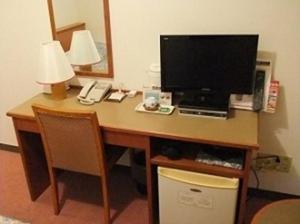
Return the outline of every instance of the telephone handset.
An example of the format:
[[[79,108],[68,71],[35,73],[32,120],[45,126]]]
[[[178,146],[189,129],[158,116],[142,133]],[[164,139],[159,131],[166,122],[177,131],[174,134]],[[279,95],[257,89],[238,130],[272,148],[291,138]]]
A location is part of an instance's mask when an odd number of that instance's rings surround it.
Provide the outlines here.
[[[82,89],[77,97],[80,103],[87,105],[90,105],[95,103],[96,102],[100,102],[100,101],[110,89],[111,89],[112,85],[108,83],[103,83],[95,81],[90,81],[92,82],[88,82]]]

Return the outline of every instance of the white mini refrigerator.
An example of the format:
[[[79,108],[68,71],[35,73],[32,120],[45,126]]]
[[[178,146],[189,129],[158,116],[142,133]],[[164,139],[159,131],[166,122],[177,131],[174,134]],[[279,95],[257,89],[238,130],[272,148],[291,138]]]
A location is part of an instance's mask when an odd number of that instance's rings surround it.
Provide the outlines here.
[[[217,176],[198,173],[161,167],[158,167],[159,211],[159,216],[160,224],[230,224],[234,224],[235,220],[236,207],[238,192],[239,179],[235,178],[228,178]]]

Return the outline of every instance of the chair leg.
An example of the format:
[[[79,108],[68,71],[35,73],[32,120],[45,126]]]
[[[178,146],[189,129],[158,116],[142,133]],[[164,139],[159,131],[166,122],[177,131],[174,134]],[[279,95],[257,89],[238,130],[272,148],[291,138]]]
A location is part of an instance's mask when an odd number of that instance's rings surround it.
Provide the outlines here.
[[[110,205],[109,194],[108,179],[103,176],[102,178],[101,176],[102,190],[103,199],[104,209],[104,224],[111,224],[110,211]]]
[[[55,216],[56,215],[58,215],[60,211],[59,206],[59,199],[57,181],[56,175],[55,168],[49,168],[49,172],[51,185],[51,195],[53,206]]]

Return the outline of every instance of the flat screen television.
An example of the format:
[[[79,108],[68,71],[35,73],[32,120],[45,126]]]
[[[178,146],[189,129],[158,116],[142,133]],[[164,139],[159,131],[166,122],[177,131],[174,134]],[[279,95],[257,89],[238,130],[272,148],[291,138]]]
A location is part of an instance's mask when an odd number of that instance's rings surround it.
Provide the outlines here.
[[[240,94],[251,94],[253,90],[258,40],[258,35],[161,35],[160,40],[161,70],[161,87],[162,91],[180,92],[192,92],[207,95],[220,95],[228,97],[231,93]]]

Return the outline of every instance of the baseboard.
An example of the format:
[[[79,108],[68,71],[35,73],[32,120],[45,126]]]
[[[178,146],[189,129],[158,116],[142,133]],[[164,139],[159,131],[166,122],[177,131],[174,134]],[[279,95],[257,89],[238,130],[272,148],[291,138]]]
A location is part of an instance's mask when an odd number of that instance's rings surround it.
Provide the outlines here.
[[[19,148],[16,146],[6,144],[0,143],[0,150],[3,150],[12,152],[19,153]]]
[[[259,189],[253,188],[248,188],[248,195],[251,197],[255,197],[264,198],[270,200],[278,200],[287,199],[296,198],[300,198],[300,196],[299,195],[295,195],[284,193],[271,191]]]

